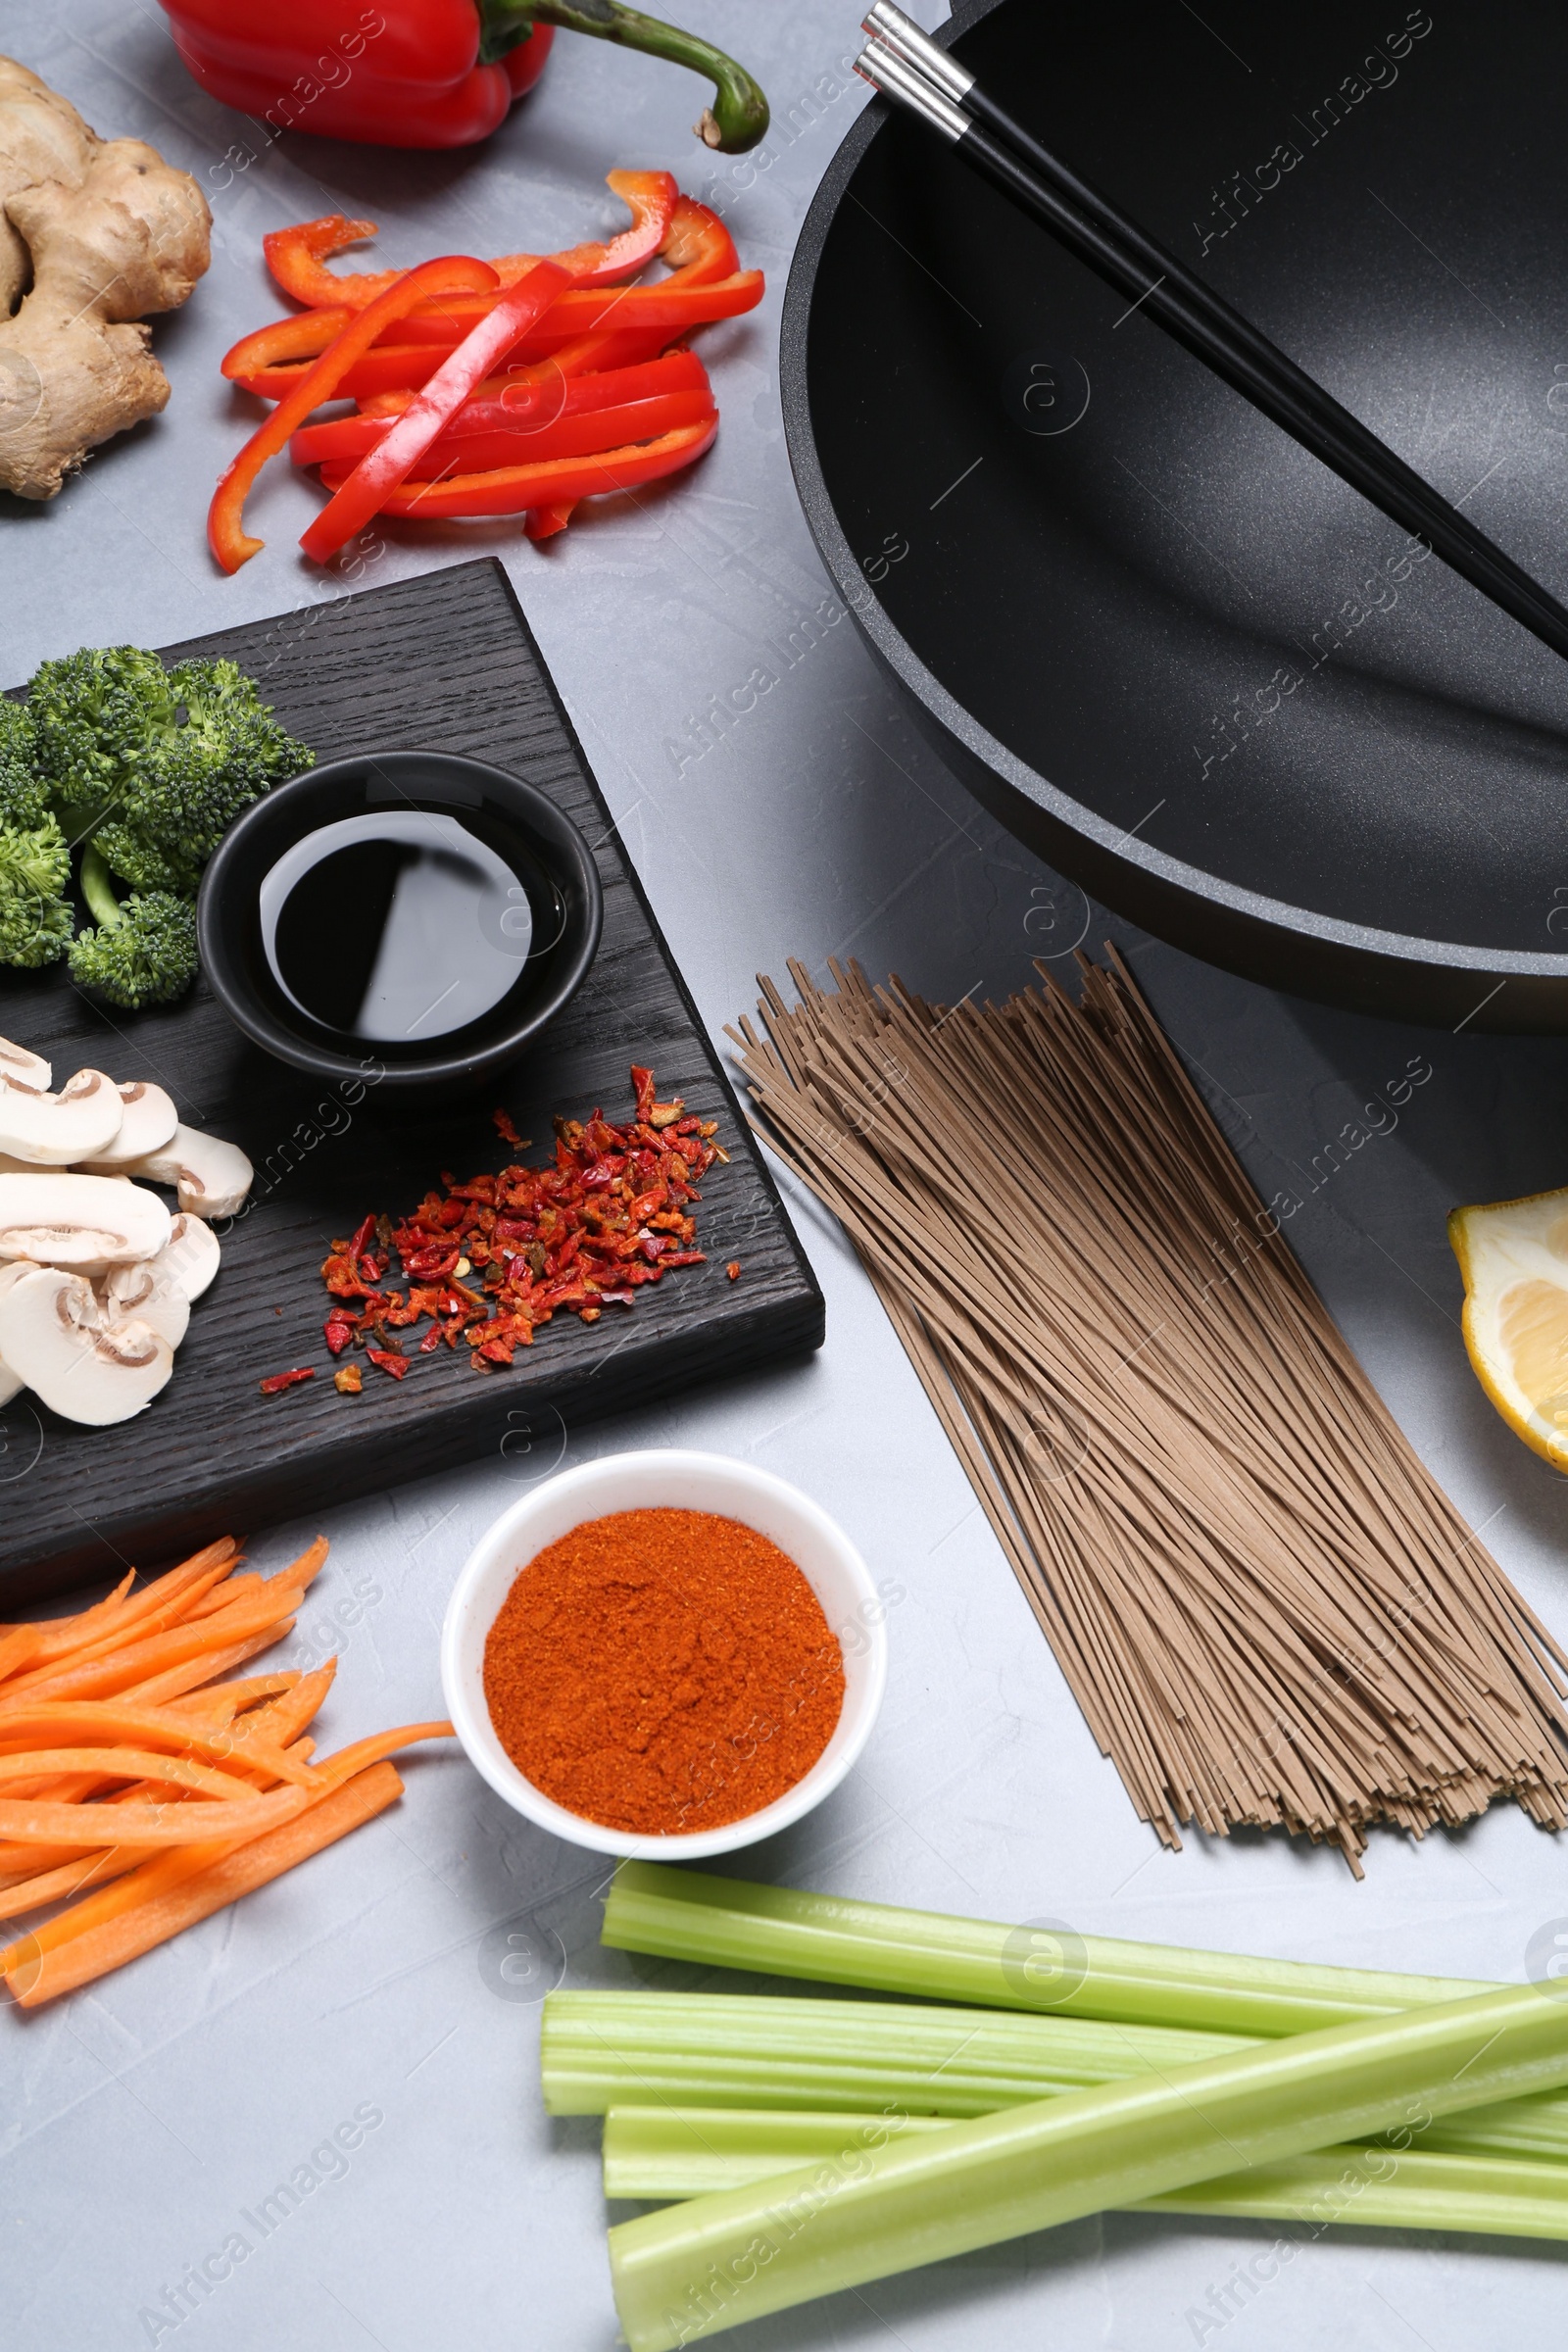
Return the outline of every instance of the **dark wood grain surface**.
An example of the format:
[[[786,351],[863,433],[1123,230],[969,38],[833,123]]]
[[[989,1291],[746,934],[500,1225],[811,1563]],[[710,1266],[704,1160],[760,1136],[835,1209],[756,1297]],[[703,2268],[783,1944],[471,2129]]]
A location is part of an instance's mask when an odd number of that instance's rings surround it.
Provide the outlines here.
[[[82,1064],[165,1085],[187,1122],[239,1142],[258,1169],[251,1204],[223,1235],[222,1271],[195,1310],[170,1385],[142,1415],[115,1430],[78,1429],[24,1396],[0,1413],[0,1605],[38,1595],[132,1562],[141,1567],[209,1536],[309,1511],[488,1453],[549,1457],[570,1426],[822,1342],[824,1302],[639,886],[501,566],[482,561],[219,634],[168,652],[231,656],[259,679],[284,723],[323,759],[365,751],[429,747],[486,759],[543,788],[580,825],[594,848],[605,895],[604,942],[585,987],[520,1064],[470,1102],[400,1111],[368,1087],[322,1087],[262,1054],[236,1032],[202,983],[178,1005],[135,1015],[105,1011],[74,989],[65,970],[0,974],[0,1032],[52,1057],[57,1084]],[[328,1302],[318,1272],[329,1238],[349,1231],[368,1209],[408,1209],[445,1167],[463,1176],[506,1163],[490,1113],[503,1104],[542,1159],[553,1145],[552,1113],[629,1115],[632,1060],[718,1127],[732,1161],[710,1172],[696,1216],[708,1264],[671,1275],[591,1327],[560,1314],[507,1371],[475,1373],[463,1349],[414,1357],[401,1384],[366,1365],[363,1396],[338,1396],[320,1330]],[[258,1393],[262,1375],[313,1363],[318,1377],[272,1399]]]

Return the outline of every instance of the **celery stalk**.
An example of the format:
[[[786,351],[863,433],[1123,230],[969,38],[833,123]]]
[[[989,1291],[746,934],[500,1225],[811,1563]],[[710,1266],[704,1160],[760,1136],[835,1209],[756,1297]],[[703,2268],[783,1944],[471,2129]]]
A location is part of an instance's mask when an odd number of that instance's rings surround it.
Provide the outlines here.
[[[606,2110],[603,2139],[603,2182],[606,2199],[682,2200],[753,2182],[854,2148],[881,2145],[893,2137],[945,2131],[950,2119],[925,2116],[887,2117],[883,2115],[628,2104]]]
[[[616,2308],[632,2352],[669,2352],[694,2338],[865,2281],[1102,2210],[1117,2208],[1378,2132],[1420,2129],[1427,2118],[1568,2082],[1568,2003],[1528,1985],[1310,2033],[1019,2106],[647,2214],[611,2230],[610,2250]]]
[[[640,1862],[620,1863],[607,1901],[602,1937],[606,1945],[667,1957],[956,2002],[1262,2036],[1291,2034],[1452,2000],[1495,1988],[1479,1982],[1338,1968],[1041,1931],[909,1910]]]
[[[1333,2223],[1553,2238],[1568,2238],[1568,2167],[1389,2148],[1373,2144],[1308,2153],[1147,2199],[1133,2209],[1271,2220],[1317,2226]],[[793,2168],[886,2143],[889,2137],[944,2132],[948,2122],[935,2118],[624,2106],[607,2112],[604,2135],[604,2188],[607,2198],[675,2201],[762,2180]]]
[[[601,2113],[615,2105],[665,2102],[678,2107],[880,2112],[897,2116],[971,2117],[1091,2084],[1177,2067],[1258,2044],[1240,2037],[1099,2022],[906,2004],[765,1996],[559,1991],[545,1999],[541,2035],[541,2082],[547,2111],[556,2115]],[[1497,2156],[1568,2160],[1568,2095],[1549,2091],[1433,2124],[1422,2145]]]

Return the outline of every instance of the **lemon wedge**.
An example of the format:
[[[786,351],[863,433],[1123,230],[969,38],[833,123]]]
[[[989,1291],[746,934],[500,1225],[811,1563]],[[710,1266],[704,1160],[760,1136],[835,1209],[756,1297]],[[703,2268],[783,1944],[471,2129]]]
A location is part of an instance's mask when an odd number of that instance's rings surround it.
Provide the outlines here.
[[[1487,1395],[1510,1427],[1536,1451],[1556,1466],[1568,1469],[1568,1188],[1517,1200],[1456,1208],[1448,1217],[1448,1235],[1464,1279],[1463,1336],[1473,1367]]]

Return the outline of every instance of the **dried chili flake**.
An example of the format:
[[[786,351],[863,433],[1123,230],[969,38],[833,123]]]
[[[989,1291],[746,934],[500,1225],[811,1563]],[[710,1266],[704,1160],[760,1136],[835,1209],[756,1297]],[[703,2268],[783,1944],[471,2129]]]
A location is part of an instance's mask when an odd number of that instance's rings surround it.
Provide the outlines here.
[[[728,1280],[732,1283],[739,1279],[742,1269],[740,1260],[731,1260],[725,1264],[725,1273]]]
[[[450,1170],[399,1224],[381,1212],[366,1218],[349,1242],[334,1242],[321,1273],[335,1298],[363,1300],[363,1312],[336,1305],[323,1329],[334,1357],[352,1344],[393,1378],[406,1377],[407,1361],[391,1334],[428,1320],[429,1328],[412,1344],[422,1353],[464,1339],[477,1370],[501,1370],[559,1310],[597,1322],[606,1303],[632,1307],[636,1289],[678,1267],[706,1262],[684,1204],[699,1200],[696,1184],[720,1155],[710,1139],[717,1125],[687,1114],[681,1098],[659,1102],[652,1071],[633,1066],[634,1117],[619,1127],[596,1106],[585,1121],[557,1116],[554,1159],[533,1168],[514,1161],[501,1171],[459,1178]],[[497,1132],[515,1151],[524,1143],[504,1113],[496,1114]],[[399,1261],[408,1290],[379,1291],[395,1260]]]
[[[333,1380],[334,1386],[338,1393],[344,1395],[357,1395],[363,1393],[363,1378],[358,1364],[347,1364],[334,1371]]]
[[[262,1379],[259,1385],[262,1394],[268,1396],[277,1395],[294,1386],[315,1379],[315,1367],[297,1368]]]
[[[521,1137],[508,1113],[499,1107],[492,1114],[493,1123],[502,1140],[514,1149],[524,1148],[526,1139]]]

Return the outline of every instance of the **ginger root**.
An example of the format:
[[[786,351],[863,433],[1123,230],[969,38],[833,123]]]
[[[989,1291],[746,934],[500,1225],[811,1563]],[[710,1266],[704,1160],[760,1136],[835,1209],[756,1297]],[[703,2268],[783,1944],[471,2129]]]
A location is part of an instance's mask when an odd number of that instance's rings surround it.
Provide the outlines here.
[[[0,57],[0,489],[33,500],[51,499],[95,446],[166,407],[170,383],[152,353],[144,316],[178,308],[210,264],[211,213],[198,183],[137,139],[101,140],[65,99],[19,63]]]

